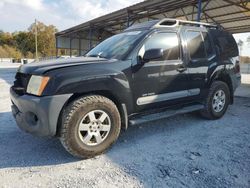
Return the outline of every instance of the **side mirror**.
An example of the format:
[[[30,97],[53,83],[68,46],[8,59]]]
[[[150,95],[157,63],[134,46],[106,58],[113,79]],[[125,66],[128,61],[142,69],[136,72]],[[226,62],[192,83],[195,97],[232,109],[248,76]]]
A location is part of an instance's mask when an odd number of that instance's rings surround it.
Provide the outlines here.
[[[145,52],[143,58],[143,62],[150,62],[148,61],[153,60],[158,59],[163,57],[163,49],[159,48],[155,48],[157,49],[150,49],[146,51]]]

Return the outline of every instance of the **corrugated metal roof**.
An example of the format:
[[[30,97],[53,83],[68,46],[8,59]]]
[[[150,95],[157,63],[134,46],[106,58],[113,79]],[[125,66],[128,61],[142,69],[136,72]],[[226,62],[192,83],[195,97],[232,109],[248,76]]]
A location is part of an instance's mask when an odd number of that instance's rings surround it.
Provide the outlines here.
[[[147,0],[131,6],[100,17],[78,25],[57,33],[56,36],[64,36],[69,37],[80,36],[91,28],[100,31],[104,31],[104,30],[113,34],[125,29],[128,25],[154,19],[160,18],[179,18],[191,20],[195,21],[197,16],[197,6],[198,0]],[[202,8],[201,21],[206,22],[217,24],[222,26],[226,30],[233,33],[250,32],[250,4],[249,0],[202,0]]]

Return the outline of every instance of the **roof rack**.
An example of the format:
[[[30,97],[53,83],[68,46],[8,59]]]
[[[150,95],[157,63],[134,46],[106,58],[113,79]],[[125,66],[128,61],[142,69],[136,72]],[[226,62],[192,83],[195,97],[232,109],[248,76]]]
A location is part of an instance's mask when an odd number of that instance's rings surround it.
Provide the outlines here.
[[[174,19],[170,18],[166,18],[161,20],[152,27],[173,27],[181,25],[197,26],[200,27],[209,27],[218,28],[218,26],[217,25],[201,22],[190,21]]]

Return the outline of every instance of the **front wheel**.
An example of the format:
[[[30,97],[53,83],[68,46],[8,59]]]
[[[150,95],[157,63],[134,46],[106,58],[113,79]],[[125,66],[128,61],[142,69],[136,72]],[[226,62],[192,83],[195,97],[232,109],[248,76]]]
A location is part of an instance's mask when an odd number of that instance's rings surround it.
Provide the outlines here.
[[[82,158],[88,158],[103,153],[107,149],[115,142],[119,135],[121,127],[121,122],[119,112],[115,104],[109,99],[105,97],[98,95],[91,95],[79,98],[74,101],[69,105],[67,107],[64,113],[63,117],[60,140],[62,144],[68,152],[77,157]]]
[[[221,81],[216,81],[214,82],[213,82],[209,90],[208,96],[207,97],[205,101],[205,107],[202,111],[201,109],[201,115],[206,118],[209,119],[218,119],[222,117],[225,113],[228,107],[230,98],[230,92],[228,87],[227,84]]]

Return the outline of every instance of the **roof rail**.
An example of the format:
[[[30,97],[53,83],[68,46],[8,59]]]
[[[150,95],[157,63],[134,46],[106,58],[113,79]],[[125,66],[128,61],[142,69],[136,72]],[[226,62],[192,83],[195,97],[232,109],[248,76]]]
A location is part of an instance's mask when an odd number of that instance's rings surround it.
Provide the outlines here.
[[[174,19],[170,18],[166,18],[159,21],[159,22],[154,25],[154,27],[173,27],[181,25],[200,26],[198,27],[214,27],[218,28],[218,26],[217,25],[201,22],[190,21]]]

